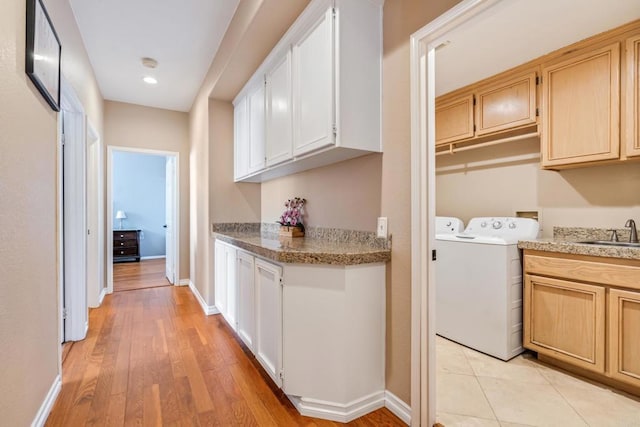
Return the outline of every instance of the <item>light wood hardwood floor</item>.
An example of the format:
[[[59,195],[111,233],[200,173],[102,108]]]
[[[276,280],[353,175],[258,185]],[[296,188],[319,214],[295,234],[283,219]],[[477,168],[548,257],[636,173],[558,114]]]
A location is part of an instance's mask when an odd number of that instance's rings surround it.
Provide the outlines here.
[[[170,284],[165,275],[165,258],[160,259],[142,260],[138,262],[113,263],[113,280],[114,292],[125,291],[162,286],[169,286]]]
[[[123,425],[204,426],[333,426],[337,423],[300,416],[282,391],[275,388],[253,356],[245,352],[232,331],[219,315],[205,316],[190,290],[185,287],[158,287],[154,288],[115,293],[106,297],[101,307],[90,311],[90,326],[87,338],[73,344],[64,362],[62,390],[47,422],[46,426]],[[404,426],[402,422],[385,408],[349,423],[354,426]]]

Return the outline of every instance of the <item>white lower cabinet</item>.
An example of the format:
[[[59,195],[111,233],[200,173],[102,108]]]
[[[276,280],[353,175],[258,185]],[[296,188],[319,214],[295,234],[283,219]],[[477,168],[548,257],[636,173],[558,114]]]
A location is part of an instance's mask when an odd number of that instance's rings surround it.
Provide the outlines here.
[[[215,301],[215,305],[230,326],[236,331],[237,325],[237,301],[236,264],[236,249],[235,247],[216,240],[214,248],[215,264],[215,287],[214,291]]]
[[[255,286],[256,341],[254,353],[257,359],[278,387],[282,387],[282,303],[281,268],[260,259],[256,259],[254,280]]]
[[[342,422],[348,422],[385,405],[385,263],[343,266],[300,264],[278,264],[267,261],[251,253],[215,240],[216,280],[224,275],[229,283],[228,269],[233,267],[233,287],[225,287],[226,295],[223,314],[227,322],[237,321],[237,328],[232,326],[271,378],[287,395],[302,415]],[[235,263],[228,263],[229,247],[234,250]],[[220,292],[216,282],[216,301]],[[230,303],[236,307],[231,315]]]
[[[255,295],[254,272],[255,265],[254,260],[254,256],[244,251],[238,250],[237,255],[238,314],[237,318],[238,322],[237,333],[248,348],[254,352],[256,322],[255,321]]]

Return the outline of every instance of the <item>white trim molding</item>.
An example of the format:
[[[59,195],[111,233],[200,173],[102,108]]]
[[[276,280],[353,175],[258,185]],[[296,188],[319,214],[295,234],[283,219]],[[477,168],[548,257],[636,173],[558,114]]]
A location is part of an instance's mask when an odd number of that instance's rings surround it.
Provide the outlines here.
[[[144,260],[161,259],[165,259],[167,257],[164,255],[159,255],[157,256],[146,256],[139,258],[143,261]]]
[[[51,387],[48,392],[33,421],[31,424],[31,427],[39,427],[44,426],[51,411],[61,390],[62,385],[61,376],[57,375],[54,380]]]
[[[501,0],[464,0],[410,36],[411,144],[411,228],[412,232],[411,251],[412,262],[411,283],[411,419],[414,426],[432,426],[436,417],[435,318],[435,284],[433,262],[430,255],[435,243],[435,58],[435,49],[446,40],[447,33]]]
[[[174,286],[189,286],[190,282],[190,279],[180,279],[178,282],[177,280]]]
[[[385,406],[385,391],[379,391],[348,403],[344,404],[288,395],[287,396],[301,415],[345,423],[349,422],[353,420]]]
[[[385,393],[385,407],[391,412],[399,418],[408,425],[412,424],[411,423],[411,407],[398,397],[390,391],[386,390]]]
[[[103,287],[99,295],[98,301],[98,305],[101,306],[104,299],[107,294],[107,288],[105,287]]]
[[[209,306],[201,295],[193,282],[190,279],[187,284],[198,301],[206,316],[211,315],[218,314],[221,312],[213,305]],[[181,284],[182,284],[185,279],[180,280]]]

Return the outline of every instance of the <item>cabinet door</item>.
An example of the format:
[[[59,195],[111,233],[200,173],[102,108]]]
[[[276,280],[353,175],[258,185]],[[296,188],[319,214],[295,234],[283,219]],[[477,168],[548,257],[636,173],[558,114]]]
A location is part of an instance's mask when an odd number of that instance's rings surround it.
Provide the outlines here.
[[[436,136],[436,145],[449,143],[473,137],[474,131],[473,95],[471,94],[465,97],[436,104],[435,118],[436,126],[435,130]]]
[[[237,331],[239,336],[251,351],[255,351],[254,345],[255,329],[255,312],[254,269],[254,257],[246,252],[237,251],[237,269],[238,311],[237,316],[238,324]]]
[[[609,295],[609,352],[610,374],[613,378],[640,387],[640,293],[611,289]]]
[[[222,315],[226,317],[227,297],[227,278],[226,269],[227,265],[226,258],[226,248],[224,244],[216,240],[214,248],[215,268],[215,282],[214,287],[215,305]]]
[[[548,167],[619,158],[620,148],[619,122],[620,118],[620,85],[619,78],[620,72],[619,43],[611,45],[543,68],[543,128],[541,141],[542,165]]]
[[[480,136],[494,132],[515,128],[536,123],[536,74],[533,72],[526,75],[479,90],[476,97],[476,135]]]
[[[332,11],[330,7],[293,46],[292,57],[293,62],[294,126],[294,144],[293,151],[294,155],[300,155],[335,143],[333,128],[335,123],[334,112],[334,71],[333,26]]]
[[[625,114],[623,118],[624,122],[626,146],[626,152],[627,156],[640,156],[640,35],[627,39],[626,46],[626,65],[625,69],[626,75],[626,88],[625,93],[626,99]]]
[[[257,359],[278,387],[282,387],[282,380],[280,376],[282,364],[282,290],[280,281],[281,277],[281,268],[256,258],[254,278],[255,282],[256,324],[256,332],[255,355]]]
[[[604,373],[605,363],[605,291],[604,287],[542,277],[526,274],[525,279],[524,320],[524,347],[595,372]]]
[[[247,98],[244,97],[238,101],[234,108],[234,160],[235,164],[234,171],[234,178],[237,180],[245,176],[249,173],[249,124],[248,105]]]
[[[223,313],[226,320],[233,330],[237,330],[237,294],[236,271],[236,248],[226,245],[225,246],[225,264],[226,283],[225,281],[226,289],[226,311]]]
[[[288,51],[280,60],[267,74],[267,108],[266,133],[267,137],[266,144],[266,165],[269,166],[277,164],[292,158],[292,129],[291,74],[291,53]]]
[[[265,94],[264,81],[260,80],[248,94],[249,128],[249,173],[260,171],[265,168]]]

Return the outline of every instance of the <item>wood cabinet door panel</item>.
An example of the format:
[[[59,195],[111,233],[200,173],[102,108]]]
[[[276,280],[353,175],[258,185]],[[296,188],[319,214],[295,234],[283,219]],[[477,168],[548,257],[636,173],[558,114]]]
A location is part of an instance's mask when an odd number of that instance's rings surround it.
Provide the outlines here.
[[[640,293],[611,289],[609,295],[609,352],[610,374],[613,378],[640,387]]]
[[[254,275],[254,257],[247,253],[239,250],[237,256],[238,310],[237,316],[238,322],[238,327],[237,331],[239,336],[251,351],[255,351],[254,343],[255,341],[255,304]]]
[[[256,330],[255,355],[257,359],[278,387],[282,386],[281,372],[282,368],[282,289],[280,281],[281,275],[281,269],[277,266],[256,258],[254,279],[255,289],[255,300],[256,308],[255,312]]]
[[[217,239],[214,245],[215,275],[214,292],[215,306],[224,317],[227,311],[226,304],[227,303],[226,270],[227,265],[226,260],[226,254],[225,245],[219,241]]]
[[[627,156],[640,156],[640,35],[627,39],[626,46],[626,66],[624,70],[626,74],[626,87],[625,94],[626,100],[624,120],[625,127],[626,152]]]
[[[538,352],[595,372],[605,373],[605,288],[573,282],[548,278],[525,274],[524,346]]]
[[[494,132],[536,123],[536,74],[534,72],[524,76],[504,82],[477,92],[476,101],[476,135],[482,135]]]
[[[436,106],[435,117],[436,127],[435,131],[436,135],[436,145],[445,144],[473,137],[474,131],[473,94],[466,97],[446,102]]]
[[[260,171],[265,168],[265,92],[264,81],[259,81],[248,95],[249,108],[248,106],[249,116],[249,173]]]
[[[243,97],[234,107],[234,178],[237,180],[245,176],[249,173],[249,142],[249,125],[248,102],[246,97]]]
[[[543,68],[543,105],[542,162],[545,167],[619,158],[620,150],[620,104],[620,50],[619,43],[614,44]]]
[[[291,79],[291,55],[289,50],[280,60],[267,74],[267,120],[266,161],[267,166],[271,166],[282,162],[292,158],[292,124]]]

